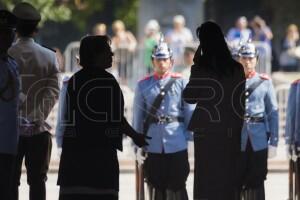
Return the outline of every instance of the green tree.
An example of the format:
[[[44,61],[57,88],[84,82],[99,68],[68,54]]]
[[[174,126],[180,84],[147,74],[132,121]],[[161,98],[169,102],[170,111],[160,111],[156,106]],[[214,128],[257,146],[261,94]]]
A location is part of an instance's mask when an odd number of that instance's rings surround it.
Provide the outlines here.
[[[116,6],[116,11],[115,18],[124,21],[128,29],[132,30],[132,31],[136,32],[137,21],[138,11],[140,1],[138,0],[123,0],[121,6],[117,7]],[[115,2],[119,2],[120,1],[116,0]]]
[[[24,1],[20,0],[2,0],[2,3],[6,9],[11,10],[12,10],[14,6],[18,3],[23,2],[27,2],[33,5],[40,11],[42,18],[41,24],[42,26],[44,22],[50,20],[59,22],[64,21],[70,20],[72,15],[72,11],[69,7],[64,4],[57,4],[57,2],[53,0],[28,0]]]
[[[71,21],[82,31],[86,29],[87,22],[95,13],[103,11],[108,5],[108,1],[113,1],[113,6],[112,10],[114,11],[113,17],[116,19],[119,19],[125,22],[128,28],[134,31],[136,30],[137,18],[137,11],[139,4],[139,0],[81,0],[25,0],[24,2],[30,3],[36,7],[40,12],[42,16],[42,21],[41,25],[48,21],[63,22],[67,21]],[[22,2],[22,0],[1,0],[1,4],[7,9],[12,10],[17,3]]]

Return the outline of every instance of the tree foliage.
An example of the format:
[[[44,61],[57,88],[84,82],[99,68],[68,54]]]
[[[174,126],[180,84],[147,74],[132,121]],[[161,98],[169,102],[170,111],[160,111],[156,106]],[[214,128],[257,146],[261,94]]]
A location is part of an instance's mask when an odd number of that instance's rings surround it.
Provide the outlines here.
[[[12,10],[14,6],[18,3],[23,2],[27,2],[33,5],[40,11],[42,18],[41,25],[45,23],[44,22],[49,20],[61,22],[59,21],[66,21],[71,19],[72,10],[67,6],[63,4],[58,5],[55,0],[28,0],[24,1],[20,0],[2,0],[2,3],[6,9],[11,10]]]
[[[36,7],[40,12],[42,16],[42,24],[47,21],[63,22],[68,21],[72,21],[80,30],[84,30],[86,28],[87,22],[90,18],[98,12],[101,12],[105,9],[107,9],[107,1],[113,1],[113,8],[108,8],[114,11],[113,17],[116,19],[122,19],[131,30],[135,30],[136,26],[137,16],[137,12],[139,0],[102,0],[104,1],[96,0],[25,0],[24,2],[30,3]],[[22,2],[22,0],[1,0],[1,4],[7,9],[12,10],[17,3]]]
[[[123,2],[122,6],[118,7],[117,6],[115,18],[118,19],[120,19],[125,22],[127,27],[132,30],[135,31],[136,31],[137,20],[139,4],[141,2],[138,0],[123,0]]]

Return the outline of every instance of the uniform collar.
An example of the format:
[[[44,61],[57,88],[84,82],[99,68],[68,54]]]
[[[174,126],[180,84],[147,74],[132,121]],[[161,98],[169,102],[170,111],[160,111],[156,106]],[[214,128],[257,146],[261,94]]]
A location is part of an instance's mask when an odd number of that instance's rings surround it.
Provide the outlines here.
[[[254,71],[250,73],[249,73],[247,77],[245,78],[249,79],[253,78],[256,74],[258,72]]]
[[[156,73],[155,71],[153,75],[155,80],[159,80],[167,78],[171,76],[171,72],[168,72],[161,76]]]
[[[34,39],[31,37],[19,37],[16,41],[16,43],[21,42],[34,42]]]

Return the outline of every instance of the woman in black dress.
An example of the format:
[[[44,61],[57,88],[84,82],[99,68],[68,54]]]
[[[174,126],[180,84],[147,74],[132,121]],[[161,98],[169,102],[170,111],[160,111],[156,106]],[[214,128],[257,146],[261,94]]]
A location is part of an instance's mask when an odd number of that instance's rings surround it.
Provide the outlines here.
[[[106,36],[87,36],[81,40],[80,49],[80,64],[83,68],[73,75],[68,82],[67,93],[65,105],[66,107],[64,116],[65,126],[59,170],[58,179],[58,185],[60,185],[60,200],[117,200],[119,188],[119,167],[117,155],[117,149],[122,150],[122,134],[124,133],[132,138],[136,145],[141,146],[146,145],[145,136],[134,131],[124,117],[124,102],[122,92],[115,78],[105,70],[112,66],[112,58],[113,54],[109,44],[109,38]]]
[[[197,50],[194,60],[194,64],[191,69],[191,73],[190,80],[183,93],[183,97],[186,102],[194,104],[198,103],[189,125],[189,129],[194,131],[195,159],[194,199],[223,200],[233,200],[238,197],[236,177],[237,163],[240,151],[240,136],[243,123],[244,109],[244,97],[243,92],[245,88],[245,77],[242,66],[233,59],[225,41],[224,36],[219,26],[213,22],[206,22],[197,28],[197,35],[200,41],[200,45]]]

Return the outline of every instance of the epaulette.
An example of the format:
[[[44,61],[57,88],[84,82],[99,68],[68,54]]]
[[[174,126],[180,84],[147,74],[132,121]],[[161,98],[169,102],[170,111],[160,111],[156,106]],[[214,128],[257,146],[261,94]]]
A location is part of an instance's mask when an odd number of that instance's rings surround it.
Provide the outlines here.
[[[51,48],[44,45],[41,45],[45,48],[48,49],[53,52],[56,53],[56,50]]]
[[[181,73],[177,73],[173,72],[175,73],[171,73],[171,77],[174,78],[182,78],[183,77]]]
[[[296,80],[292,83],[292,85],[297,84],[299,84],[300,83],[300,79]]]
[[[259,75],[260,78],[266,80],[270,80],[271,79],[267,74],[263,73]]]
[[[144,77],[137,82],[140,82],[145,80],[149,80],[151,76],[152,75],[148,75]]]

